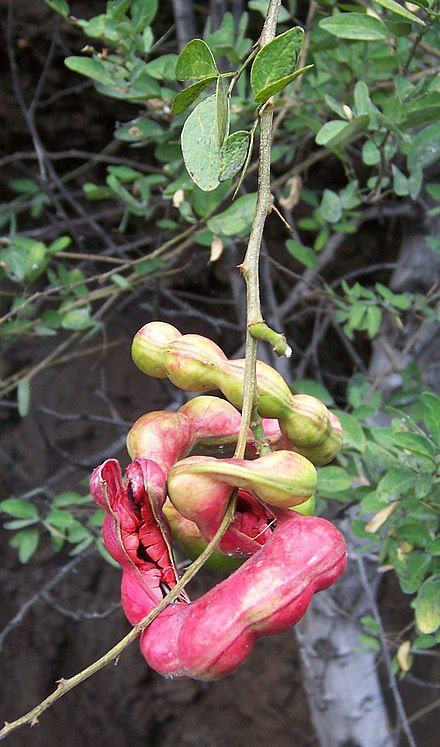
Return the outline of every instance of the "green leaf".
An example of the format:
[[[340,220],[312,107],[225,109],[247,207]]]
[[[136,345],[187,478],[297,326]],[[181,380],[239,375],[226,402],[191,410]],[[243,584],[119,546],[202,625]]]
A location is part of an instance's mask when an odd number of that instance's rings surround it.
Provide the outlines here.
[[[18,532],[14,537],[14,546],[18,548],[18,555],[20,562],[24,564],[29,560],[36,550],[39,542],[39,533],[38,529],[25,529]]]
[[[226,138],[229,134],[230,114],[230,98],[228,92],[228,84],[226,79],[222,77],[217,78],[216,95],[216,108],[217,130],[218,144],[222,147]]]
[[[439,446],[440,444],[440,397],[431,392],[423,392],[420,399],[421,399],[423,418],[427,428],[432,437]]]
[[[39,518],[39,514],[37,508],[32,503],[16,498],[10,498],[0,502],[0,509],[9,515],[19,519],[34,520]]]
[[[392,468],[381,478],[377,486],[377,493],[380,498],[392,500],[404,493],[408,490],[413,487],[417,476],[411,471],[401,468]]]
[[[346,119],[346,112],[345,112],[342,104],[331,96],[327,94],[325,94],[324,98],[326,102],[330,109],[336,113],[340,118]]]
[[[395,446],[400,447],[406,450],[425,457],[431,458],[435,451],[433,444],[426,438],[420,435],[412,433],[403,432],[401,433],[395,433],[394,438],[394,442]]]
[[[68,236],[61,236],[55,240],[49,245],[48,249],[51,254],[61,251],[69,247],[72,242],[71,238]]]
[[[426,237],[426,243],[429,249],[438,253],[440,253],[440,239],[436,236],[430,236]]]
[[[158,0],[133,0],[131,4],[130,13],[132,19],[135,24],[138,31],[143,30],[145,26],[149,26],[155,17],[158,9]]]
[[[31,394],[30,383],[29,379],[21,379],[18,384],[17,389],[17,402],[19,415],[23,418],[27,415],[29,410],[30,404]]]
[[[142,142],[157,139],[162,133],[162,129],[157,122],[147,119],[144,117],[139,117],[117,128],[114,134],[115,139],[127,142]]]
[[[396,571],[398,575],[401,588],[405,594],[412,594],[416,592],[423,582],[425,576],[431,564],[431,558],[423,554],[412,552],[402,560],[398,559],[395,564]]]
[[[397,196],[405,196],[409,194],[408,178],[399,170],[395,164],[391,164],[391,168],[393,176],[393,190]]]
[[[315,138],[315,142],[319,145],[325,146],[331,148],[344,144],[357,134],[363,131],[369,123],[369,115],[361,115],[348,122],[341,120],[333,120],[326,123],[319,130]]]
[[[339,38],[360,41],[376,41],[386,39],[387,30],[385,26],[379,19],[365,14],[347,12],[349,13],[338,13],[331,17],[324,18],[319,22],[319,26],[326,31]]]
[[[45,521],[50,525],[62,531],[70,527],[75,521],[74,517],[69,511],[57,509],[52,509],[47,515]]]
[[[410,514],[408,518],[404,519],[398,526],[396,532],[396,536],[399,541],[407,542],[414,546],[425,548],[427,544],[431,541],[432,537],[426,523],[416,518],[412,518]]]
[[[368,336],[372,339],[376,336],[379,330],[382,316],[381,311],[377,306],[371,305],[367,307],[366,316],[366,323]]]
[[[30,195],[35,194],[39,189],[38,185],[32,180],[25,178],[17,178],[9,181],[8,185],[10,189],[11,189],[19,194],[23,194]]]
[[[296,241],[292,239],[286,239],[286,246],[290,254],[304,266],[309,267],[316,268],[318,265],[318,260],[316,255],[314,251],[310,248],[301,244]]]
[[[298,59],[304,40],[304,30],[299,27],[294,27],[274,39],[260,49],[252,65],[250,79],[252,90],[257,101],[264,100],[264,91],[270,87],[294,73]]]
[[[255,212],[257,197],[256,193],[249,193],[238,198],[224,211],[214,216],[207,221],[207,225],[210,231],[219,236],[234,236],[249,231],[253,218]]]
[[[362,80],[356,82],[354,89],[354,95],[353,93],[355,110],[357,116],[365,115],[369,114],[372,106],[369,94],[369,90],[367,84]]]
[[[64,329],[79,331],[86,329],[93,325],[93,320],[90,316],[89,309],[84,307],[83,308],[73,309],[64,315],[61,325]]]
[[[177,59],[177,55],[173,54],[164,54],[149,62],[146,64],[145,68],[149,75],[154,78],[161,81],[165,80],[176,81],[175,70]]]
[[[70,492],[66,491],[56,496],[51,505],[55,508],[61,508],[69,505],[81,505],[90,502],[90,496],[83,496],[78,493],[74,492]]]
[[[183,81],[191,78],[200,79],[213,76],[217,77],[219,73],[213,54],[207,44],[202,39],[194,39],[187,43],[178,58],[176,65],[176,76],[177,80]]]
[[[332,406],[334,402],[333,398],[329,391],[321,384],[311,379],[298,379],[293,382],[292,389],[295,393],[306,394],[313,396],[319,399],[328,406]]]
[[[412,650],[423,650],[431,648],[437,645],[438,641],[438,636],[432,635],[426,635],[422,634],[417,636],[413,643]]]
[[[437,631],[440,626],[440,575],[430,577],[424,582],[420,588],[414,604],[415,608],[415,615],[418,628],[424,634],[431,634]]]
[[[421,25],[425,26],[425,23],[419,18],[394,0],[375,0],[376,3],[381,6],[392,12],[409,20],[417,23]]]
[[[67,17],[69,13],[69,7],[66,0],[44,0],[45,4],[60,14],[64,17]]]
[[[179,93],[174,100],[172,106],[172,113],[176,115],[187,109],[198,97],[203,90],[217,80],[217,76],[210,76],[198,81]]]
[[[324,220],[330,223],[335,223],[342,217],[342,204],[339,195],[329,189],[325,189],[323,195],[319,210]]]
[[[129,290],[131,287],[130,283],[128,282],[126,278],[118,273],[115,273],[111,275],[111,280],[119,287],[123,290]]]
[[[359,453],[364,453],[366,448],[366,438],[364,432],[357,419],[352,415],[339,410],[334,411],[341,423],[343,430],[343,446],[361,452]]]
[[[219,177],[219,181],[222,182],[232,178],[243,166],[248,152],[250,141],[250,132],[241,130],[233,133],[226,138],[221,149],[221,161]]]
[[[440,557],[440,537],[439,537],[428,544],[426,548],[426,552],[430,555],[434,557]]]
[[[280,79],[263,89],[255,96],[255,100],[259,102],[265,102],[272,96],[284,89],[289,84],[298,77],[315,66],[311,64],[301,68],[286,76]]]
[[[388,35],[397,37],[408,36],[412,32],[412,28],[409,22],[401,20],[385,20],[384,22],[388,32]]]
[[[417,167],[423,169],[435,162],[440,156],[440,123],[435,123],[425,128],[415,135],[412,140],[408,152],[408,167],[410,171],[414,171]]]
[[[120,569],[120,565],[116,562],[108,552],[106,548],[103,543],[103,541],[100,537],[96,541],[96,546],[100,555],[111,565],[115,568]]]
[[[328,466],[318,469],[318,483],[317,485],[319,493],[325,495],[326,491],[332,492],[337,492],[347,490],[351,485],[351,481],[350,477],[345,470],[340,467],[332,466]]]
[[[269,0],[249,0],[248,5],[248,9],[258,11],[264,17],[266,16],[269,4]],[[283,23],[287,21],[291,18],[291,14],[281,5],[279,12],[279,23]]]
[[[209,97],[198,104],[188,117],[183,128],[181,138],[183,157],[187,171],[197,186],[204,191],[214,190],[219,184],[219,176],[221,167],[220,146],[218,140],[217,113],[216,95]]]
[[[89,58],[77,56],[73,56],[65,58],[65,65],[71,70],[87,77],[103,85],[112,86],[115,84],[115,79],[111,72],[111,68],[102,60],[95,58]]]
[[[381,154],[379,149],[376,145],[372,140],[368,140],[363,144],[362,153],[362,160],[364,164],[369,165],[375,165],[380,163],[381,158]]]
[[[113,191],[110,187],[102,185],[96,185],[93,183],[87,182],[83,184],[83,191],[86,198],[92,201],[97,201],[110,198],[114,195]]]
[[[381,645],[378,639],[368,635],[362,634],[359,637],[359,641],[363,644],[368,648],[376,651],[380,651]]]

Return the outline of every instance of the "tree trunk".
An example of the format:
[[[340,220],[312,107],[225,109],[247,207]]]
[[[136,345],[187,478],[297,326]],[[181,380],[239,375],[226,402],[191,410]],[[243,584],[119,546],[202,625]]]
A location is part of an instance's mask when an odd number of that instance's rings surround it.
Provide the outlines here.
[[[187,42],[196,36],[196,27],[192,0],[172,0],[178,43],[180,51],[184,47]]]

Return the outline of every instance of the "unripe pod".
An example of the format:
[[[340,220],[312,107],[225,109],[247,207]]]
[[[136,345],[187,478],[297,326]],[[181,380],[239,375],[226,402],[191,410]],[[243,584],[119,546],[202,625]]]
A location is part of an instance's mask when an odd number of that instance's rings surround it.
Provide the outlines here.
[[[133,345],[133,357],[137,365],[145,372],[162,377],[167,376],[177,386],[187,391],[207,391],[218,388],[223,392],[229,401],[237,407],[242,407],[244,380],[244,360],[228,360],[221,349],[213,342],[199,335],[181,335],[172,325],[156,322],[145,325],[136,336]],[[259,394],[258,412],[262,418],[278,418],[281,429],[294,449],[318,465],[325,464],[333,458],[340,447],[342,440],[340,426],[321,401],[308,395],[293,395],[282,377],[273,368],[257,360],[257,382]]]
[[[132,427],[127,437],[127,449],[132,459],[139,457],[149,458],[156,462],[166,474],[177,460],[181,459],[196,446],[211,447],[236,442],[241,423],[240,413],[228,402],[212,396],[200,396],[191,400],[180,408],[177,412],[159,411],[147,413],[139,418]],[[290,446],[282,436],[277,421],[266,419],[263,423],[264,429],[270,443],[276,447],[283,439],[283,449]],[[249,444],[253,444],[253,434],[249,429]]]
[[[173,326],[163,322],[158,321],[146,324],[137,332],[133,340],[131,351],[133,360],[140,370],[150,376],[158,378],[167,378],[167,373],[163,365],[163,360],[164,346],[182,336],[180,332]]]
[[[291,507],[291,510],[304,516],[310,516],[314,515],[315,508],[316,504],[316,497],[312,496],[311,498],[299,505]]]
[[[166,347],[163,354],[164,367],[171,382],[185,391],[207,391],[217,388],[217,381],[220,364],[227,359],[222,350],[212,341],[202,336],[196,335],[185,335]]]
[[[273,418],[280,419],[288,409],[292,395],[289,388],[280,374],[263,362],[258,360],[256,364],[257,381],[259,393],[258,412],[262,418]],[[218,378],[218,385],[228,399],[237,407],[241,409],[243,401],[244,375],[245,362],[243,358],[238,360],[229,360],[227,366],[223,367],[222,376]]]

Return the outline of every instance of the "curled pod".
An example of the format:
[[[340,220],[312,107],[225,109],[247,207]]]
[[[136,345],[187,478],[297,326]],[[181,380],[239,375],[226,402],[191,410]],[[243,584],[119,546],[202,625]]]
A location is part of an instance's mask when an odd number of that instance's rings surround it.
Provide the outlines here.
[[[204,539],[209,541],[214,535],[224,515],[233,489],[238,488],[250,495],[257,506],[261,506],[260,500],[268,507],[287,508],[301,504],[312,497],[316,489],[317,474],[314,466],[306,459],[297,453],[286,451],[280,451],[267,454],[253,461],[236,459],[216,459],[200,456],[189,457],[176,463],[168,474],[167,487],[169,498],[181,515],[197,524]],[[241,547],[248,553],[256,550],[244,542],[240,534],[237,538],[234,525],[225,533],[219,545],[221,551],[237,553]],[[256,509],[253,504],[251,511],[255,517]],[[258,534],[266,530],[258,529]]]
[[[301,516],[290,511],[276,510],[275,521],[269,536],[254,554],[230,576],[192,603],[184,592],[141,632],[140,646],[147,663],[158,672],[167,677],[190,677],[208,681],[217,679],[231,672],[242,663],[249,654],[256,639],[263,635],[280,632],[295,624],[304,614],[314,594],[336,582],[347,564],[344,538],[330,522],[316,517]],[[163,473],[157,465],[144,459],[136,459],[127,469],[127,477],[123,479],[118,463],[109,459],[92,473],[90,488],[93,498],[107,513],[103,529],[103,537],[107,549],[122,568],[121,598],[124,610],[133,626],[147,616],[177,582],[177,573],[173,563],[167,535],[167,525],[161,513],[165,495]]]
[[[160,322],[152,322],[144,326],[134,338],[132,350],[134,361],[143,371],[153,376],[167,377],[177,386],[187,391],[208,391],[218,388],[234,406],[241,408],[243,399],[244,360],[229,360],[218,346],[209,339],[199,335],[181,335],[173,326]],[[283,378],[273,368],[257,360],[257,382],[259,393],[258,412],[262,418],[278,419],[281,430],[292,448],[317,465],[321,465],[331,461],[342,445],[342,430],[336,417],[331,415],[323,402],[309,395],[293,395]]]

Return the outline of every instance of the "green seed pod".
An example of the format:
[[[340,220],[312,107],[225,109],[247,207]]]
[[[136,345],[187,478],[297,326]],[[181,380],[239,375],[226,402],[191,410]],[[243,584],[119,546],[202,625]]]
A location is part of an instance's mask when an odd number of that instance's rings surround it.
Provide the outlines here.
[[[316,504],[316,500],[315,496],[313,496],[303,503],[299,505],[292,507],[289,509],[304,516],[309,516],[314,515],[315,508]]]
[[[321,401],[314,397],[302,394],[292,396],[289,410],[282,417],[282,430],[289,439],[299,447],[313,447],[324,442],[327,437],[331,435],[331,427],[328,409]]]
[[[164,367],[171,382],[185,391],[208,391],[218,388],[217,381],[219,374],[219,366],[227,359],[222,350],[212,341],[202,336],[196,335],[185,335],[166,347],[163,359]]]
[[[262,361],[257,361],[256,369],[259,394],[258,411],[261,417],[274,418],[280,418],[287,409],[292,395],[289,388],[280,374]],[[243,400],[244,372],[245,362],[243,358],[239,360],[228,360],[227,364],[223,366],[222,374],[218,378],[219,387],[229,401],[237,407],[241,409]]]
[[[165,348],[168,344],[181,337],[181,333],[173,326],[163,322],[150,322],[142,327],[136,334],[133,340],[131,352],[134,363],[145,373],[150,376],[158,378],[167,378],[167,372],[163,365],[164,359]]]

